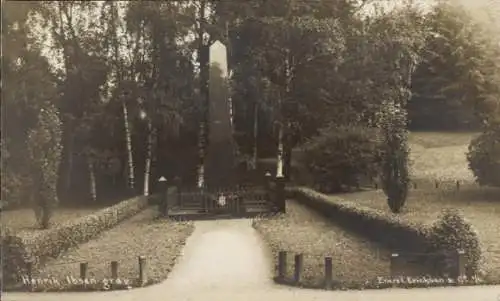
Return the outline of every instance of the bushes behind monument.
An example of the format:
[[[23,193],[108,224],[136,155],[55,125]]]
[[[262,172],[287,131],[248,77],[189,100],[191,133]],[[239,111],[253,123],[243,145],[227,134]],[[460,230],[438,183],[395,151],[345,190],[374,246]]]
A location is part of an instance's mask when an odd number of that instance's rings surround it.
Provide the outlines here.
[[[359,126],[331,126],[322,130],[318,136],[312,138],[302,146],[302,154],[299,159],[300,163],[312,177],[313,183],[321,187],[320,190],[327,192],[337,192],[360,185],[362,180],[369,180],[375,178],[380,174],[382,150],[382,146],[380,137],[380,133],[377,129]]]
[[[478,275],[480,267],[481,253],[478,235],[467,221],[459,214],[455,212],[446,212],[432,225],[411,222],[398,215],[360,206],[353,202],[333,200],[326,195],[304,187],[292,187],[287,189],[288,196],[294,199],[346,228],[370,239],[381,243],[393,251],[405,253],[422,254],[424,263],[438,269],[437,272],[442,272],[441,267],[445,266],[449,256],[458,249],[464,250],[468,262],[467,267],[471,275]],[[438,256],[425,256],[425,254],[431,254],[443,253],[446,257]]]
[[[55,227],[38,233],[33,236],[26,234],[17,234],[10,230],[3,230],[1,239],[3,251],[2,258],[3,278],[5,283],[12,283],[20,280],[20,277],[27,274],[27,268],[28,262],[32,262],[33,270],[43,265],[47,259],[56,257],[65,251],[82,243],[86,242],[95,237],[104,231],[115,226],[120,222],[136,214],[142,210],[148,205],[148,201],[147,197],[136,197],[121,202],[113,206],[97,211],[97,212]]]

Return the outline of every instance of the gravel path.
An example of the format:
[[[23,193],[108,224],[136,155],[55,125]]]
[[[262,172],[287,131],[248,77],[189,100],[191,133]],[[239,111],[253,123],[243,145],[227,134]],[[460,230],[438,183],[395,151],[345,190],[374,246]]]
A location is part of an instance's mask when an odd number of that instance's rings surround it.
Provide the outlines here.
[[[251,226],[251,220],[197,221],[195,230],[187,242],[182,259],[174,268],[167,280],[157,285],[130,291],[96,292],[86,293],[8,293],[1,297],[4,301],[54,301],[68,298],[74,301],[88,300],[101,301],[137,301],[141,300],[210,301],[229,300],[233,301],[266,300],[288,301],[301,300],[380,301],[418,301],[426,299],[438,300],[453,299],[457,301],[500,301],[500,286],[420,289],[405,290],[405,289],[333,292],[299,289],[274,285],[270,279],[270,257],[256,232]]]

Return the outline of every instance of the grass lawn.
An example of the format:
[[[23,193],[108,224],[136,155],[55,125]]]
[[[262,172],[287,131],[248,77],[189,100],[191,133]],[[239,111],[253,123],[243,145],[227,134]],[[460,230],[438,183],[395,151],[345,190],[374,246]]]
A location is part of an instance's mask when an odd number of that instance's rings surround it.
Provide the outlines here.
[[[482,245],[484,258],[484,267],[488,277],[497,282],[500,281],[500,202],[499,198],[500,192],[500,188],[479,188],[473,185],[467,186],[462,186],[459,192],[454,189],[421,189],[411,190],[409,196],[407,203],[401,215],[409,220],[428,224],[434,222],[439,216],[443,209],[448,208],[457,208],[461,210],[464,216],[475,228],[479,236]],[[379,210],[388,214],[392,214],[389,209],[386,202],[386,198],[382,190],[331,195],[332,200],[341,201],[350,201],[361,205]]]
[[[298,204],[294,201],[287,201],[287,213],[278,217],[267,219],[256,219],[254,226],[271,248],[274,255],[274,262],[277,262],[277,251],[289,251],[287,266],[288,266],[288,276],[293,277],[294,255],[298,253],[304,253],[303,285],[307,287],[320,287],[324,278],[324,256],[331,256],[333,263],[333,279],[345,283],[358,284],[368,280],[373,280],[379,277],[384,277],[390,275],[389,264],[389,251],[374,243],[348,232],[334,225],[318,214]]]
[[[30,208],[25,208],[21,209],[16,209],[4,211],[1,214],[1,225],[6,226],[15,231],[24,232],[43,231],[37,226],[34,210]],[[72,208],[57,208],[51,220],[53,226],[88,215],[106,207],[101,205],[100,207],[86,208],[80,207]]]
[[[453,146],[457,146],[468,145],[472,139],[479,134],[475,132],[448,132],[426,131],[421,132],[409,132],[409,142],[413,144],[417,144],[425,148],[435,148]]]
[[[42,278],[53,276],[60,280],[68,276],[79,277],[79,263],[88,261],[88,278],[99,280],[111,278],[110,261],[118,261],[118,278],[134,281],[138,278],[138,256],[145,256],[147,260],[147,269],[149,284],[156,283],[166,279],[183,247],[185,241],[194,229],[193,224],[189,222],[176,222],[164,219],[157,219],[157,208],[149,207],[138,214],[124,221],[113,228],[103,233],[99,237],[81,245],[63,254],[56,259],[49,261],[43,269],[38,272],[38,276]]]
[[[449,181],[474,182],[473,173],[469,170],[466,155],[471,140],[479,134],[475,132],[410,132],[409,137],[411,172],[412,179],[418,182],[434,182],[435,180],[444,181]],[[265,158],[258,160],[264,169],[274,171],[276,164],[276,158]],[[301,150],[296,148],[292,154],[292,167],[297,168],[300,164],[297,158],[301,156]],[[263,169],[262,173],[266,173]]]
[[[477,135],[477,133],[467,132],[411,132],[409,137],[411,168],[411,175],[414,180],[432,180],[449,181],[474,182],[473,173],[469,170],[466,155],[470,141]]]

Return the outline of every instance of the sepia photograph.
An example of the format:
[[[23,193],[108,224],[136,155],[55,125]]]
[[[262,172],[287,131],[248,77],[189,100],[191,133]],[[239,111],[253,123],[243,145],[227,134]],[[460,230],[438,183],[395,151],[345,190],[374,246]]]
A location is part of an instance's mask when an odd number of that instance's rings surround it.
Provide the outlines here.
[[[1,0],[1,94],[0,301],[143,301],[421,301],[425,300],[500,301],[500,0],[271,0],[25,1]]]

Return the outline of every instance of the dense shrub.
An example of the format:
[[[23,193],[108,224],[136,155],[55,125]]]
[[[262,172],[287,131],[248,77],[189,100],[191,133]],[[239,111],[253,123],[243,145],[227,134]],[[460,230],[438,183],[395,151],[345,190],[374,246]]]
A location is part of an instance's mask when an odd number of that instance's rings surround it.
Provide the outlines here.
[[[16,281],[18,275],[26,275],[26,262],[28,258],[28,254],[24,242],[20,237],[16,236],[14,232],[10,229],[2,226],[1,237],[1,250],[2,272],[2,283],[11,283]]]
[[[481,253],[480,245],[478,236],[476,232],[472,227],[457,210],[445,210],[441,217],[432,227],[431,233],[432,233],[431,239],[433,248],[451,254],[457,250],[461,250],[465,251],[467,262],[466,269],[470,275],[477,275],[480,267]],[[440,266],[445,262],[439,262]]]
[[[102,232],[116,225],[123,220],[136,214],[145,208],[148,204],[148,199],[145,197],[139,197],[127,200],[97,212],[41,232],[35,236],[7,236],[4,247],[11,251],[9,256],[16,259],[16,263],[9,267],[8,273],[16,273],[9,276],[11,280],[20,276],[19,271],[23,271],[28,260],[32,262],[35,268],[43,265],[48,258],[52,257],[56,257],[63,252],[82,243],[86,242],[95,237]]]
[[[320,190],[328,192],[337,192],[342,190],[346,187],[348,188],[357,186],[362,178],[373,178],[378,174],[380,166],[381,146],[377,131],[371,128],[354,126],[350,127],[346,126],[336,127],[331,126],[323,129],[319,135],[311,139],[302,146],[303,152],[299,159],[301,164],[303,164],[312,177],[314,183],[320,185]]]
[[[479,184],[500,187],[500,122],[497,124],[493,124],[487,128],[485,132],[470,142],[468,155],[467,156],[469,163],[469,167],[473,172]]]
[[[62,151],[61,140],[62,135],[61,126],[61,121],[57,109],[53,106],[48,106],[40,110],[37,126],[31,130],[28,136],[28,145],[31,164],[31,171],[33,187],[32,188],[34,203],[34,207],[36,218],[41,227],[45,229],[49,227],[49,223],[53,211],[57,206],[58,202],[57,191],[58,174]]]

